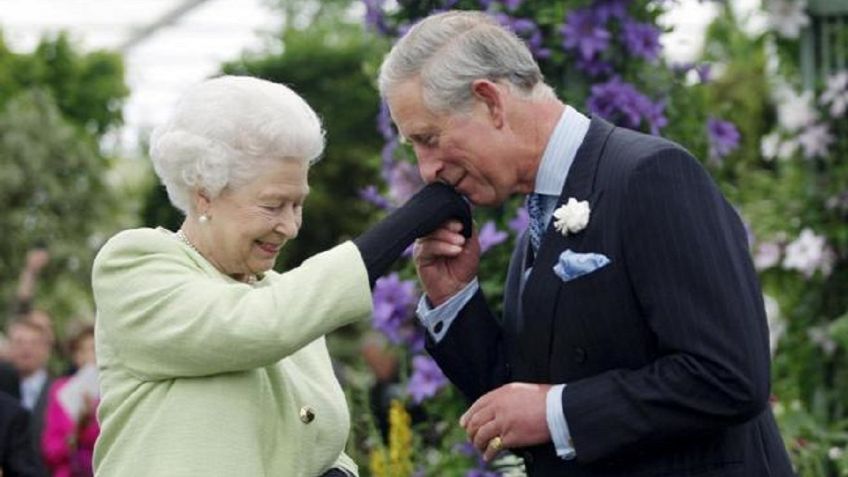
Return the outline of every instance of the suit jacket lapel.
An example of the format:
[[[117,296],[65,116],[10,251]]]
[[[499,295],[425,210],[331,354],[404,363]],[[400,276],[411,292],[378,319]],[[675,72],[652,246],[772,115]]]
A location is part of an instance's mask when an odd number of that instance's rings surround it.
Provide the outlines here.
[[[521,299],[522,305],[523,332],[518,335],[522,350],[534,350],[526,354],[534,377],[541,382],[549,381],[549,369],[551,340],[553,336],[554,312],[562,288],[561,281],[553,272],[553,267],[561,251],[569,246],[569,242],[578,241],[583,236],[579,233],[565,237],[553,228],[553,218],[546,230],[532,270],[526,282]],[[600,191],[593,191],[596,172],[600,157],[613,126],[599,118],[592,118],[589,130],[576,154],[556,207],[562,206],[570,197],[580,200],[589,200],[591,208],[600,198]]]

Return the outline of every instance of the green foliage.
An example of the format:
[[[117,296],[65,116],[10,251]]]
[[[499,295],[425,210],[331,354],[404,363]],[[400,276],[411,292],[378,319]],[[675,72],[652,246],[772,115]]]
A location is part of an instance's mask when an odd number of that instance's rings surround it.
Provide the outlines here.
[[[25,55],[11,53],[0,36],[0,106],[26,89],[37,86],[50,92],[63,116],[73,124],[83,127],[97,138],[111,128],[120,125],[122,118],[121,108],[123,100],[129,92],[123,81],[123,60],[114,53],[99,51],[83,54],[75,50],[66,34],[60,34],[52,39],[46,37],[32,54]]]
[[[100,223],[112,215],[112,195],[105,182],[103,173],[108,166],[107,160],[99,155],[90,137],[83,137],[76,127],[64,119],[49,94],[38,90],[21,93],[9,102],[0,117],[0,188],[4,212],[0,216],[0,227],[9,232],[0,243],[0,269],[2,273],[2,283],[12,285],[4,287],[3,300],[10,298],[27,250],[40,240],[46,243],[51,253],[51,263],[41,286],[49,291],[52,287],[67,289],[69,283],[84,284],[52,297],[51,313],[62,315],[78,310],[81,295],[87,288],[89,270],[94,250],[89,242]]]
[[[53,39],[44,39],[32,54],[17,54],[9,51],[0,36],[0,195],[3,205],[0,222],[4,235],[0,248],[0,310],[8,309],[28,249],[38,242],[45,242],[51,254],[50,264],[43,272],[36,295],[36,305],[47,309],[54,317],[60,330],[63,321],[77,314],[92,315],[89,279],[92,258],[105,233],[114,229],[114,221],[128,221],[127,209],[108,181],[114,162],[100,152],[98,142],[103,134],[121,123],[120,105],[127,93],[123,80],[122,59],[117,55],[105,52],[79,53],[63,34]]]

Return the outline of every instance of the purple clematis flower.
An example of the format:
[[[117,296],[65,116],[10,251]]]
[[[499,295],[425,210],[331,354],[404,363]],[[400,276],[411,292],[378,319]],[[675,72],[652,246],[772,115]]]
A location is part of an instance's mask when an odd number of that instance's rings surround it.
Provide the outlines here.
[[[629,52],[634,56],[641,57],[649,61],[655,61],[661,50],[661,46],[659,41],[660,31],[654,26],[648,23],[642,23],[631,21],[626,21],[623,26],[622,33],[622,39]]]
[[[476,469],[472,469],[468,471],[465,475],[465,477],[500,477],[501,474],[481,468]]]
[[[549,49],[543,46],[543,35],[538,25],[532,20],[524,18],[513,18],[506,14],[502,13],[497,13],[493,15],[500,24],[513,32],[518,36],[524,40],[534,57],[542,59],[549,57],[551,53]]]
[[[515,217],[509,221],[508,225],[509,229],[513,231],[517,235],[523,233],[529,226],[530,219],[526,207],[521,207],[517,209]]]
[[[652,135],[659,135],[661,129],[665,127],[668,123],[668,120],[664,113],[666,105],[666,100],[661,100],[650,104],[644,112],[644,116],[650,127],[650,131]]]
[[[614,72],[613,67],[610,63],[597,59],[585,60],[579,57],[576,60],[576,65],[578,69],[588,74],[589,76],[594,77],[610,75]]]
[[[490,8],[492,4],[497,3],[501,4],[506,7],[507,11],[513,12],[518,9],[523,2],[523,0],[478,0],[482,10],[486,10]]]
[[[381,194],[377,189],[375,185],[369,185],[359,191],[359,197],[364,200],[376,206],[381,209],[386,209],[390,208],[390,203],[388,199]]]
[[[389,195],[395,204],[399,205],[404,203],[423,187],[424,183],[416,166],[407,161],[396,161],[393,165],[389,174]]]
[[[385,17],[383,8],[384,6],[385,0],[362,0],[366,8],[365,21],[366,27],[370,28],[379,33],[385,35],[389,33],[389,30],[385,21]]]
[[[481,254],[485,253],[493,247],[502,243],[508,239],[508,232],[498,230],[494,222],[490,220],[485,223],[481,228],[478,235],[479,245],[480,243]]]
[[[614,18],[620,20],[627,18],[627,9],[632,0],[598,0],[593,5],[594,12],[601,23],[605,23]]]
[[[562,47],[568,51],[576,51],[583,60],[590,61],[608,48],[611,37],[610,32],[606,30],[593,10],[583,8],[575,10],[568,14],[565,24],[559,29],[563,37]]]
[[[513,12],[518,9],[523,2],[523,0],[501,0],[501,2],[509,11]]]
[[[380,108],[377,121],[378,130],[386,141],[388,141],[398,136],[394,128],[387,103],[384,101],[380,101]]]
[[[725,121],[710,117],[707,122],[707,127],[710,144],[710,157],[714,160],[720,160],[738,148],[740,139],[740,134],[734,124],[728,121]]]
[[[427,356],[423,355],[416,355],[412,361],[412,373],[407,386],[407,390],[416,404],[419,404],[426,399],[435,396],[437,392],[447,385],[448,381],[434,360]]]
[[[711,71],[712,67],[711,63],[702,63],[694,67],[694,68],[698,76],[701,83],[706,83],[710,81],[712,77]]]
[[[626,127],[635,129],[639,127],[644,117],[654,116],[658,126],[665,119],[659,114],[664,107],[657,106],[646,96],[637,90],[632,84],[623,82],[620,78],[616,77],[606,82],[593,85],[591,89],[591,94],[587,101],[587,106],[589,110],[611,121]]]
[[[397,344],[410,344],[415,342],[418,331],[413,320],[413,308],[418,298],[416,293],[414,280],[401,280],[396,272],[387,276],[379,278],[375,284],[373,294],[373,327],[383,333],[390,342]]]
[[[386,182],[390,182],[392,173],[396,163],[395,156],[395,152],[399,146],[399,139],[396,137],[387,141],[383,146],[381,152],[381,178]]]

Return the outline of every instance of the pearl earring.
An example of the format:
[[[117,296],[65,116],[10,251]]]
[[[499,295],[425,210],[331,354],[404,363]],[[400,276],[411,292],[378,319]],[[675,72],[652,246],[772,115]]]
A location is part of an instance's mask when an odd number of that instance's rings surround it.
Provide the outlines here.
[[[209,217],[205,214],[203,214],[199,216],[199,222],[202,224],[204,224],[208,222],[209,221]]]

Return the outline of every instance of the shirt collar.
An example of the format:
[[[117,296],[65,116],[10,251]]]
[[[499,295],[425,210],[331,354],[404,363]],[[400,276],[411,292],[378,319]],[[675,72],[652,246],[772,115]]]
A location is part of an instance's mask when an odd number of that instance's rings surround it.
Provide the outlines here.
[[[34,407],[42,388],[45,384],[47,380],[47,373],[45,369],[40,369],[28,377],[21,380],[22,400],[25,407],[30,410]]]
[[[549,140],[542,157],[535,181],[534,192],[557,197],[561,195],[568,173],[578,150],[588,131],[590,123],[590,119],[567,104]]]

